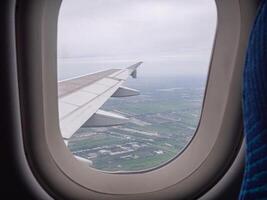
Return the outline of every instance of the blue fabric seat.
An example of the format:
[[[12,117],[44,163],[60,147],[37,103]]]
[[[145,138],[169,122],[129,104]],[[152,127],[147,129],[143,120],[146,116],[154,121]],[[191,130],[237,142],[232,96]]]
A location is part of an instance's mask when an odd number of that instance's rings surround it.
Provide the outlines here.
[[[258,13],[250,38],[247,54],[244,72],[243,101],[244,130],[246,141],[246,159],[245,172],[242,187],[239,198],[240,200],[257,199],[267,199],[267,0],[262,0]]]

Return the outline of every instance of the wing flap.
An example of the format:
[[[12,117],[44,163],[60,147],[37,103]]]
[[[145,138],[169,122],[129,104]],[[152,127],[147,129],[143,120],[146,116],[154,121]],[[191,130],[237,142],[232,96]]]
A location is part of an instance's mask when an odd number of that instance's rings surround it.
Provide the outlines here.
[[[101,110],[98,110],[95,114],[84,123],[82,127],[101,127],[116,126],[121,125],[127,123],[128,123],[129,119],[121,115],[114,113]]]
[[[140,94],[141,93],[137,90],[126,87],[120,86],[122,87],[119,87],[117,91],[111,96],[114,97],[125,97],[136,96]]]
[[[98,96],[95,94],[80,90],[81,91],[78,91],[62,98],[60,101],[66,103],[76,106],[81,106],[89,102]]]

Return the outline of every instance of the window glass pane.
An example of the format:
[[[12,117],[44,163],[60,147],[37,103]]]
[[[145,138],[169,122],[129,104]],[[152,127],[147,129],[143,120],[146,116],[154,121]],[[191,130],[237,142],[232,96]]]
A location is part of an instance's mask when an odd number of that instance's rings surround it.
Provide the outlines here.
[[[189,143],[193,137],[199,123],[212,49],[216,29],[217,17],[215,2],[211,0],[117,0],[63,0],[58,21],[58,65],[59,115],[61,131],[66,143],[71,151],[79,161],[87,162],[88,166],[99,170],[115,172],[120,171],[134,171],[145,170],[157,167],[176,157]],[[137,68],[137,78],[127,77],[128,70],[124,75],[118,76],[118,72],[124,74],[125,68],[141,61],[144,62]],[[125,92],[132,94],[138,90],[140,94],[136,96],[122,97],[109,97],[114,95],[121,96]],[[121,82],[123,87],[131,88],[136,90],[116,88]]]

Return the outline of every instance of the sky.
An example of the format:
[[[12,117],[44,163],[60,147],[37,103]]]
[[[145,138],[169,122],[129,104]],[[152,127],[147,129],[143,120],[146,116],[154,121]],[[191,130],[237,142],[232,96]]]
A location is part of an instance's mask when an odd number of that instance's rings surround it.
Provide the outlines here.
[[[59,15],[58,26],[58,70],[60,78],[64,78],[109,68],[122,68],[140,61],[144,62],[139,73],[141,76],[196,75],[206,75],[208,70],[213,43],[216,30],[217,17],[216,6],[214,0],[63,0]]]

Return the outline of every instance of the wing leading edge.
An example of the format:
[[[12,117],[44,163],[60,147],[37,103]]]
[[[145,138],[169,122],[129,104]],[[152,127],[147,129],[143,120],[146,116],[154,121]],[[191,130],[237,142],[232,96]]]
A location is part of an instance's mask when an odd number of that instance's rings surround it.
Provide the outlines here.
[[[139,62],[124,69],[111,69],[63,81],[59,82],[58,86],[59,106],[59,116],[61,132],[62,135],[65,140],[69,139],[81,126],[92,127],[107,126],[118,125],[128,122],[127,118],[124,117],[117,114],[100,110],[101,106],[111,97],[124,97],[138,95],[139,91],[129,88],[121,86],[128,79],[129,75],[136,79],[137,69],[143,62]]]

